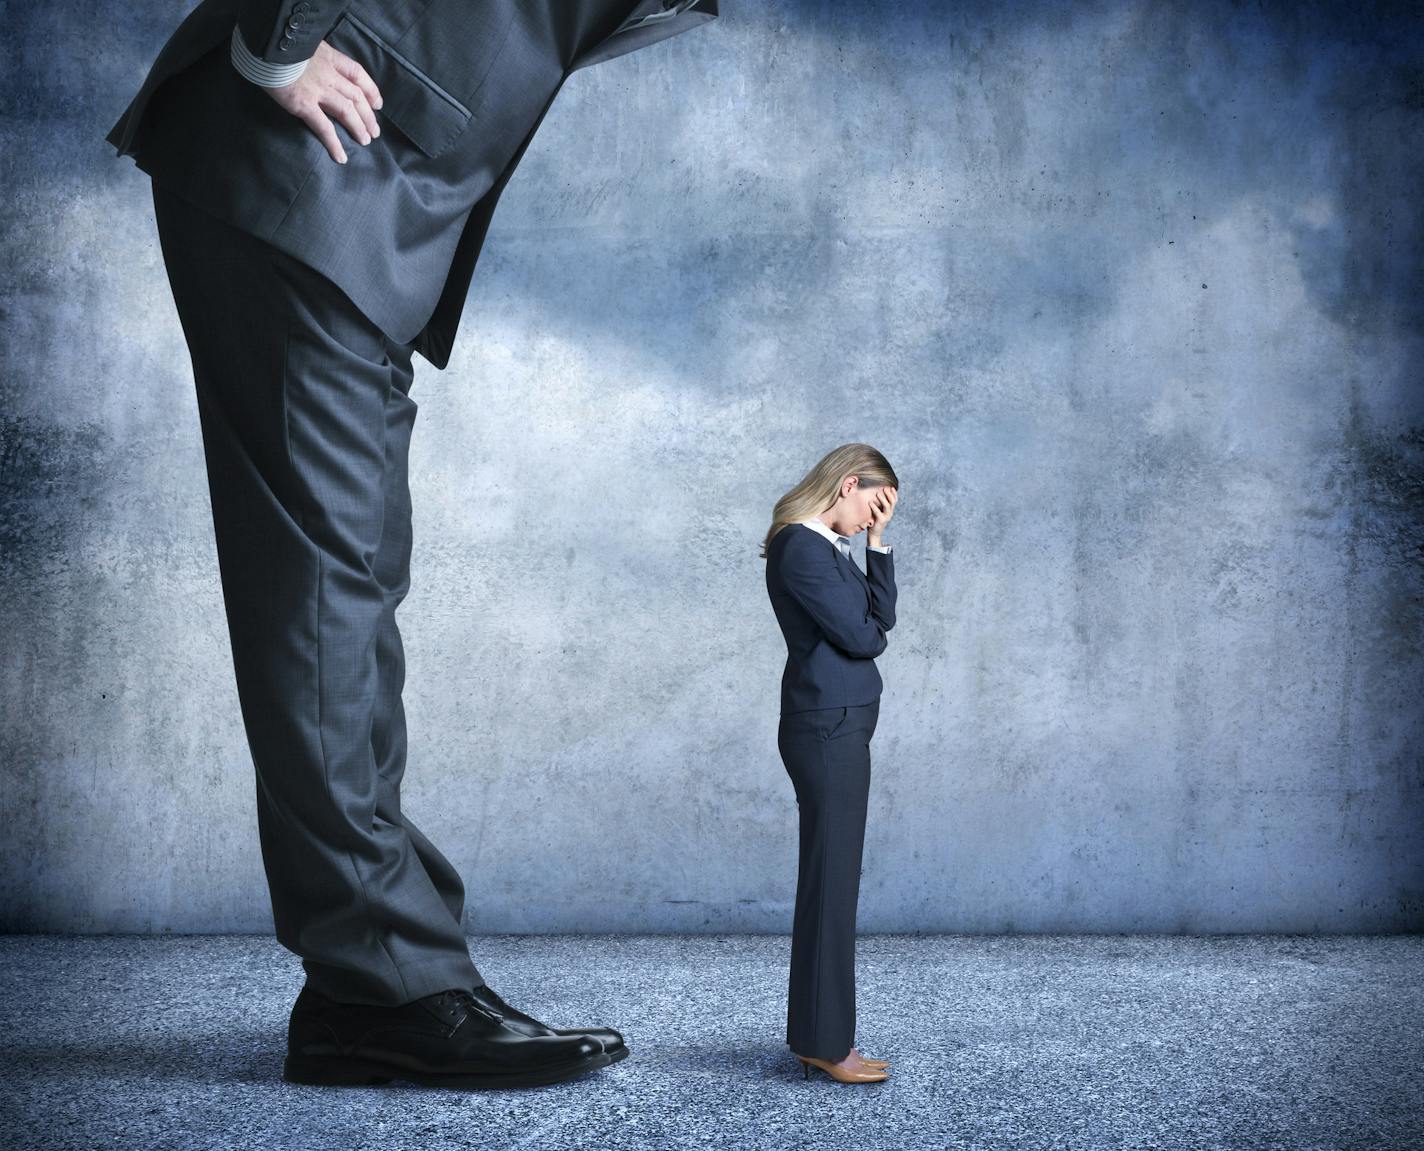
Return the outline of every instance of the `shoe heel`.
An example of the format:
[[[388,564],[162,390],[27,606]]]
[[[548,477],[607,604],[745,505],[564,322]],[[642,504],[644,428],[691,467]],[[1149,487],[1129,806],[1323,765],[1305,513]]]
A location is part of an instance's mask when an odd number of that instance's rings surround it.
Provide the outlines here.
[[[288,1082],[310,1085],[351,1086],[380,1085],[391,1082],[392,1077],[370,1067],[349,1060],[337,1061],[320,1058],[289,1055],[285,1058],[282,1078]]]

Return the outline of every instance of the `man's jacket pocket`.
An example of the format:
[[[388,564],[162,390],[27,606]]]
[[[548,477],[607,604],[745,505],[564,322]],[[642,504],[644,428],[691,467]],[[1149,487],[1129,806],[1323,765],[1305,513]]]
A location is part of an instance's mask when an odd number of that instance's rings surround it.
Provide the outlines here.
[[[375,32],[370,26],[349,11],[339,20],[327,38],[327,44],[362,64],[380,91],[383,103],[377,114],[382,122],[388,122],[428,157],[434,158],[449,148],[466,128],[471,120],[471,110],[434,81]]]

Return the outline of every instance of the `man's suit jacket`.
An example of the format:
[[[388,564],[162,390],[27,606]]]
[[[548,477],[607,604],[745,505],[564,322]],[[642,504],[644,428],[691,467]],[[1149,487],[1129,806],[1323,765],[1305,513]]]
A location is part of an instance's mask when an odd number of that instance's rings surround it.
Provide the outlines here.
[[[781,528],[767,545],[766,584],[771,603],[787,644],[788,656],[781,683],[781,712],[785,714],[812,709],[865,705],[879,698],[883,684],[874,660],[887,646],[886,634],[895,624],[896,593],[892,552],[867,549],[865,574],[829,540],[804,524],[794,523]]]
[[[563,82],[572,72],[661,40],[717,16],[717,0],[435,0],[422,4],[387,0],[202,0],[175,30],[107,140],[165,187],[240,229],[262,238],[329,277],[393,342],[410,343],[438,368],[446,367],[475,265],[497,201]],[[267,62],[287,64],[310,58],[321,39],[362,64],[382,93],[381,134],[363,147],[339,129],[349,162],[337,164],[310,130],[232,67],[228,40],[236,23],[248,48]]]

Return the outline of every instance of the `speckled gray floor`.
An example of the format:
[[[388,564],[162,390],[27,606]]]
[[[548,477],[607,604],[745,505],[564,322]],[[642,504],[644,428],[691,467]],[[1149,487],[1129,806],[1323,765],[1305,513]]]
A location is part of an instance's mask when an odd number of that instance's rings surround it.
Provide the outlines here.
[[[892,1080],[876,1086],[841,1086],[820,1075],[805,1083],[782,1038],[789,938],[771,936],[495,936],[472,938],[471,951],[491,985],[513,1003],[555,1025],[613,1024],[627,1036],[631,1057],[577,1081],[524,1091],[458,1092],[395,1084],[379,1088],[301,1088],[280,1081],[287,1012],[302,980],[298,962],[270,937],[2,936],[4,1037],[0,1050],[4,1113],[0,1142],[11,1148],[439,1148],[925,1148],[1424,1148],[1424,937],[1164,936],[862,936],[858,944],[859,1042],[865,1053],[894,1059]]]

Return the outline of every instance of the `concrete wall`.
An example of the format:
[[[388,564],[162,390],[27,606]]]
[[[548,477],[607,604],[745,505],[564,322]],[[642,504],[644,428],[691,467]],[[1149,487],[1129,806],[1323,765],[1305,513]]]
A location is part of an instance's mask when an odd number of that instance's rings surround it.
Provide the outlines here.
[[[1366,931],[1424,927],[1422,408],[1424,43],[1404,4],[1344,16],[1344,5],[725,3],[720,22],[572,76],[503,198],[448,371],[416,361],[414,586],[401,614],[409,661],[407,810],[463,871],[471,930],[789,930],[795,879],[795,800],[775,747],[783,650],[755,554],[773,500],[831,445],[862,438],[885,450],[904,482],[895,525],[900,618],[885,656],[861,907],[862,931]],[[157,247],[146,178],[101,141],[175,21],[173,4],[65,3],[11,11],[4,134],[3,406],[0,929],[147,932],[270,930],[247,753],[231,669],[190,366]]]

